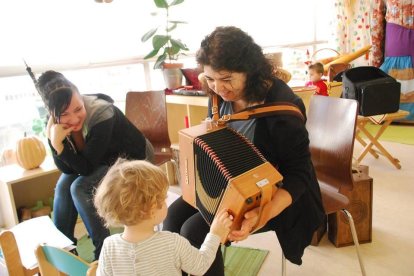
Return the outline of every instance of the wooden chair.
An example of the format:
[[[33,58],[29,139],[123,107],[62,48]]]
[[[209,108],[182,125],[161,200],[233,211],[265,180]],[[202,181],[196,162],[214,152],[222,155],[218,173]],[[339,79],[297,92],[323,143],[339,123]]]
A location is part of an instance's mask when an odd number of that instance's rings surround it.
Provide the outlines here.
[[[95,276],[97,272],[98,265],[98,261],[94,261],[94,262],[90,264],[90,268],[87,271],[87,276]]]
[[[0,245],[4,259],[7,271],[9,275],[18,276],[28,276],[38,274],[39,270],[37,266],[30,268],[29,269],[23,266],[17,244],[15,237],[12,231],[8,230],[4,230],[4,231],[0,233]]]
[[[56,275],[82,276],[86,276],[87,272],[90,267],[90,264],[70,252],[57,247],[41,244],[36,249],[35,254],[37,258],[41,275],[53,276]]]
[[[166,103],[164,91],[151,91],[139,92],[129,91],[126,96],[126,100],[125,115],[146,137],[152,144],[154,148],[154,164],[159,165],[172,159],[172,155],[171,144],[168,132]]]
[[[321,190],[323,204],[326,215],[340,211],[344,213],[349,222],[353,239],[357,253],[362,274],[365,275],[365,270],[359,248],[359,244],[355,227],[351,214],[346,209],[349,203],[348,198],[339,192],[343,189],[353,190],[352,164],[353,152],[357,118],[358,103],[354,100],[320,96],[313,96],[311,99],[306,126],[309,134],[311,156]]]

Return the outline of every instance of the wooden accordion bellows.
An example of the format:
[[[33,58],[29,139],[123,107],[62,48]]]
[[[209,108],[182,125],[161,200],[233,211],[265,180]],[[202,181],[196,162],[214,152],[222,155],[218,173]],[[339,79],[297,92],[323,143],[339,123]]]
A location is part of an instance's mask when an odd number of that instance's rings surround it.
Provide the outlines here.
[[[183,199],[194,207],[198,209],[208,224],[212,222],[216,213],[222,209],[227,209],[234,216],[232,229],[239,229],[245,212],[260,206],[262,211],[264,205],[271,200],[272,195],[277,189],[277,185],[283,178],[278,172],[262,155],[254,145],[243,136],[228,127],[214,127],[209,129],[207,123],[179,131],[180,157],[180,170],[182,182]],[[264,225],[257,225],[255,229],[259,228]]]

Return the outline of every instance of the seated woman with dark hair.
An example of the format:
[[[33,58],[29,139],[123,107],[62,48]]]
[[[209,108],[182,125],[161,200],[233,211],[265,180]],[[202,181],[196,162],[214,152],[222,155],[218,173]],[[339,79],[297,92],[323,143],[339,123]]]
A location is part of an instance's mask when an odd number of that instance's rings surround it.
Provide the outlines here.
[[[97,214],[93,202],[93,192],[111,165],[120,157],[131,159],[147,159],[151,160],[153,153],[151,144],[144,136],[124,115],[113,103],[112,99],[108,96],[103,94],[89,95],[81,95],[76,86],[67,79],[61,73],[53,71],[47,71],[40,76],[37,85],[38,90],[49,112],[50,117],[46,129],[46,133],[56,166],[62,173],[56,185],[53,209],[54,213],[53,217],[55,226],[75,243],[74,230],[79,213],[92,240],[95,247],[95,259],[98,259],[104,239],[109,235],[109,230],[105,228]]]

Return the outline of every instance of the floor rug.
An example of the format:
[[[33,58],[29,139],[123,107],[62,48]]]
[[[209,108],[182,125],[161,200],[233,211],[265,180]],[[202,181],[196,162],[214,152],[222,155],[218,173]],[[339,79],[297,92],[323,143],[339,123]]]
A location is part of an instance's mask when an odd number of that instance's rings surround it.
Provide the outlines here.
[[[388,127],[380,137],[379,140],[381,140],[405,144],[414,145],[414,125],[402,125],[404,124],[396,125],[393,124],[389,126]],[[373,135],[375,135],[380,127],[380,125],[370,124],[367,125],[367,130]]]
[[[269,252],[270,251],[243,247],[229,246],[231,247],[227,247],[225,255],[225,276],[256,276]],[[78,242],[77,250],[80,257],[88,262],[93,262],[93,252],[94,248],[90,238],[86,235],[79,239]]]
[[[265,259],[269,252],[268,250],[255,249],[251,248],[231,246],[227,247],[225,255],[225,276],[256,276],[258,273]]]

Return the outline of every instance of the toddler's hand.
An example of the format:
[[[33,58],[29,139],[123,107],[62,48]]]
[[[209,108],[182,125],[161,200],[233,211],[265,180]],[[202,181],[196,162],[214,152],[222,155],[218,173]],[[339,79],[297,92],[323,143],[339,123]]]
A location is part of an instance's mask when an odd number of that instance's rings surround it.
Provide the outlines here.
[[[215,235],[220,236],[221,239],[226,238],[230,231],[233,220],[233,216],[229,215],[228,211],[223,209],[216,214],[214,219],[211,225],[210,232]]]

